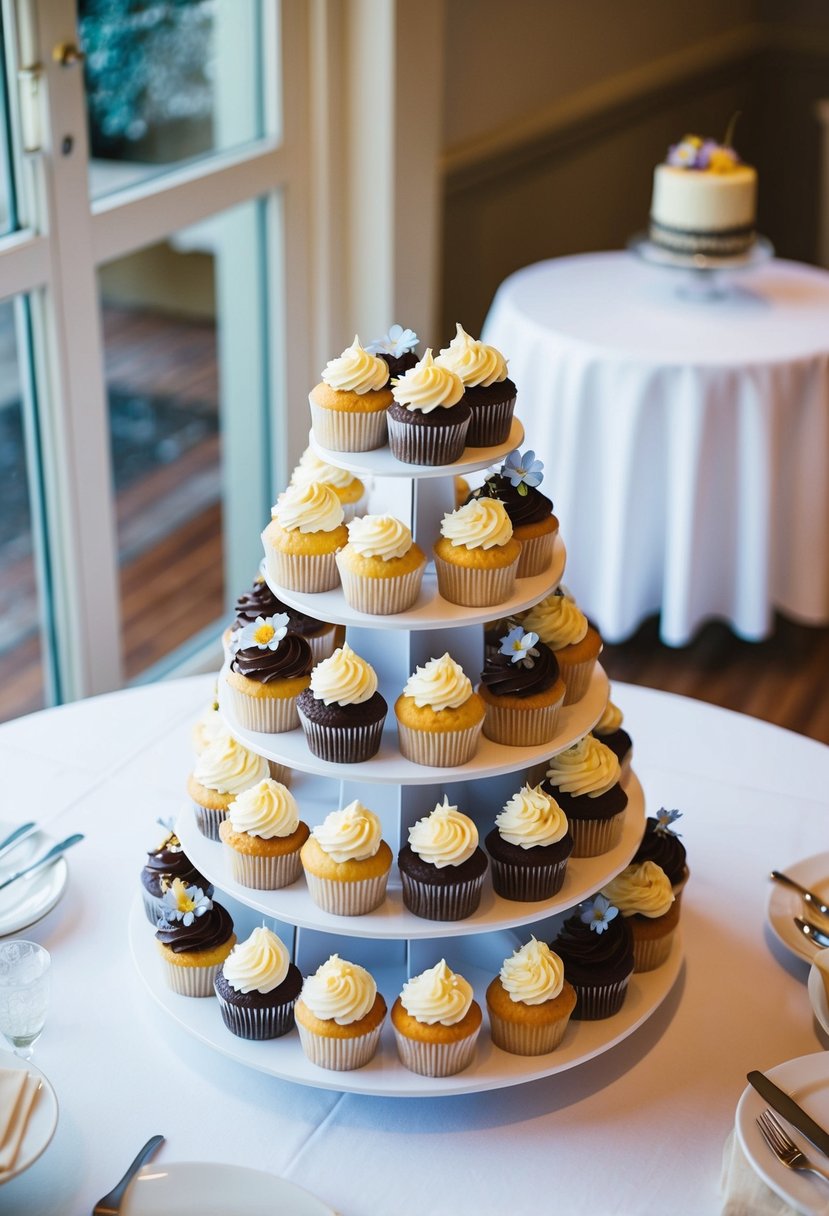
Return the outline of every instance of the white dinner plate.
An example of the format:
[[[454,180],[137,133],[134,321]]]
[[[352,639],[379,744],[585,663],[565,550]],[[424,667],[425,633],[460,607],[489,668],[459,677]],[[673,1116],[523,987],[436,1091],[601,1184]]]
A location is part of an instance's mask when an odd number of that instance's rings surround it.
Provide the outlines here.
[[[829,1002],[821,973],[813,963],[809,973],[808,982],[808,992],[813,1012],[817,1021],[824,1031],[829,1035]],[[818,953],[825,953],[829,958],[829,950]]]
[[[766,1144],[756,1123],[757,1117],[768,1108],[768,1103],[749,1085],[742,1095],[737,1107],[735,1124],[738,1141],[751,1165],[772,1190],[805,1216],[824,1216],[829,1198],[827,1184],[811,1175],[790,1170],[779,1161]],[[829,1052],[819,1052],[791,1060],[765,1071],[778,1087],[790,1094],[816,1122],[829,1129]],[[827,1162],[821,1153],[787,1123],[786,1129],[804,1152],[826,1168]]]
[[[231,1213],[242,1213],[246,1216],[336,1216],[333,1209],[299,1186],[267,1172],[228,1164],[184,1162],[168,1164],[151,1164],[143,1167],[128,1190],[121,1208],[122,1216],[212,1216],[227,1216]]]
[[[797,892],[781,883],[771,882],[766,912],[769,926],[781,942],[794,953],[810,963],[817,949],[794,925],[795,916],[810,920],[819,918],[806,910],[802,900]],[[780,868],[782,871],[805,887],[824,897],[825,902],[829,903],[829,851]]]
[[[52,1140],[58,1122],[58,1105],[56,1096],[50,1082],[36,1066],[11,1053],[0,1051],[0,1068],[25,1070],[39,1079],[39,1088],[14,1167],[6,1173],[0,1173],[0,1185],[23,1173],[40,1157]]]
[[[68,878],[68,866],[65,857],[60,857],[55,863],[19,880],[0,892],[0,937],[18,933],[42,919],[57,903],[64,892]],[[42,831],[38,831],[0,859],[0,882],[43,855],[56,842],[53,837]],[[16,825],[11,822],[0,822],[0,840],[9,835]]]

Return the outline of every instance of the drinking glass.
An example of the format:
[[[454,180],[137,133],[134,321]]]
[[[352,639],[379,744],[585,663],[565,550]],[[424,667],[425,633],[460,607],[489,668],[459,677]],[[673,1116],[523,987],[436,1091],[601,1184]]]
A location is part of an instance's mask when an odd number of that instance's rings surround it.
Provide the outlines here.
[[[51,959],[49,953],[37,943],[24,940],[14,940],[0,944],[0,1031],[12,1046],[16,1055],[27,1060],[32,1059],[34,1044],[44,1028],[49,998],[49,972]]]

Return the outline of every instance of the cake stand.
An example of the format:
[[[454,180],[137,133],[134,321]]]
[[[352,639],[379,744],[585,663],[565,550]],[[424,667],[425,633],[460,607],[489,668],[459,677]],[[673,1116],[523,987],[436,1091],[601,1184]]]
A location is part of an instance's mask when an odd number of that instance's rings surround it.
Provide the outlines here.
[[[774,247],[766,237],[757,236],[751,247],[742,254],[722,257],[702,254],[679,253],[664,248],[654,243],[645,232],[634,235],[628,242],[627,248],[648,264],[667,268],[682,273],[677,276],[677,294],[687,299],[703,302],[726,297],[732,289],[728,277],[731,273],[747,270],[764,264],[774,256]]]

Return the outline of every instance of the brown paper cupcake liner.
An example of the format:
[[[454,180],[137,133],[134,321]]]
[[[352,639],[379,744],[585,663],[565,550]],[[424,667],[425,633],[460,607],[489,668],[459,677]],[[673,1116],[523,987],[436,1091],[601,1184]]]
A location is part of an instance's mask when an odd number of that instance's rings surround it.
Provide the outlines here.
[[[309,749],[314,755],[323,760],[338,764],[363,762],[374,756],[380,748],[384,719],[364,726],[342,727],[331,727],[316,723],[307,718],[300,709],[299,716]]]
[[[458,461],[464,450],[470,419],[452,425],[435,427],[404,423],[388,416],[389,445],[393,456],[403,463],[432,466],[445,465]]]
[[[493,887],[497,895],[510,900],[537,902],[551,898],[561,889],[565,876],[568,858],[553,864],[540,866],[523,866],[506,864],[490,856],[490,867]]]
[[[566,690],[563,705],[568,706],[574,704],[582,699],[586,695],[597,660],[595,657],[580,663],[571,664],[559,660],[560,675],[565,684]],[[556,654],[557,660],[560,655]]]
[[[634,972],[644,972],[652,970],[662,965],[670,955],[675,929],[673,929],[663,937],[644,939],[637,939],[634,933],[633,949],[634,959]]]
[[[437,732],[417,731],[398,721],[398,737],[401,754],[414,763],[425,766],[436,767],[456,767],[467,763],[474,755],[477,749],[483,723],[481,722],[462,730]]]
[[[477,1040],[480,1030],[480,1025],[473,1033],[461,1040],[446,1043],[428,1042],[411,1039],[401,1033],[394,1027],[398,1055],[402,1064],[411,1072],[430,1077],[442,1077],[456,1074],[470,1065],[474,1057]]]
[[[419,596],[425,565],[421,564],[416,570],[391,578],[364,578],[356,576],[338,559],[338,565],[343,593],[347,604],[355,610],[372,615],[393,615],[404,611],[414,604]]]
[[[452,564],[435,554],[434,559],[439,591],[445,600],[458,605],[475,607],[492,606],[502,603],[513,595],[518,557],[507,567],[474,569]]]
[[[479,906],[483,888],[485,872],[474,879],[438,886],[411,878],[406,872],[401,870],[403,902],[409,911],[422,918],[439,921],[454,921],[465,919],[474,913]]]
[[[609,851],[616,846],[621,838],[624,819],[624,810],[606,819],[578,819],[568,816],[568,826],[574,842],[572,857],[590,857],[599,855]]]
[[[471,413],[466,443],[469,447],[488,447],[503,443],[507,440],[516,402],[516,396],[503,402],[485,405],[470,404]]]
[[[292,884],[300,877],[302,870],[299,848],[293,852],[275,856],[243,854],[228,845],[223,845],[228,856],[233,879],[245,887],[257,890],[277,890]]]
[[[496,1046],[512,1054],[530,1056],[545,1054],[554,1050],[561,1042],[564,1037],[570,1018],[566,1017],[547,1025],[525,1025],[513,1023],[501,1018],[490,1009],[490,1025],[491,1037]]]
[[[207,838],[216,842],[220,841],[219,828],[227,813],[223,810],[217,810],[203,807],[197,803],[193,803],[196,822],[199,831]]]
[[[630,978],[629,974],[623,981],[601,985],[573,985],[576,992],[577,1001],[571,1016],[577,1020],[600,1020],[614,1015],[620,1010],[625,998]]]
[[[486,737],[501,744],[524,747],[540,745],[548,742],[553,739],[556,733],[562,703],[561,699],[554,704],[528,711],[486,702],[486,714],[482,731]]]
[[[542,535],[525,539],[521,538],[522,549],[519,558],[517,573],[518,578],[532,577],[540,574],[549,568],[552,560],[556,532],[550,532]]]
[[[267,555],[266,566],[268,577],[279,586],[307,593],[312,593],[330,590],[338,586],[339,578],[334,553],[314,554],[290,554],[271,548]]]
[[[233,717],[243,728],[264,733],[281,733],[295,729],[299,726],[299,719],[296,708],[296,697],[257,698],[249,696],[226,683],[222,695],[225,702],[230,706]]]
[[[377,1051],[382,1024],[368,1033],[361,1036],[347,1039],[329,1038],[316,1034],[297,1022],[297,1027],[304,1052],[310,1061],[320,1067],[335,1071],[350,1071],[363,1066],[371,1060]]]
[[[363,452],[384,446],[387,440],[387,408],[366,412],[330,410],[310,400],[310,405],[314,437],[321,446],[337,452]]]
[[[278,762],[272,760],[268,760],[269,775],[272,779],[278,781],[289,789],[292,779],[292,770]]]
[[[260,1041],[281,1037],[290,1031],[294,1024],[294,1007],[297,999],[269,1008],[249,1008],[231,1004],[216,990],[217,998],[224,1023],[232,1033],[241,1038]]]
[[[306,870],[305,875],[309,892],[313,901],[324,910],[335,915],[344,916],[360,916],[370,912],[381,905],[385,898],[388,876],[388,872],[375,877],[347,882],[319,877]]]
[[[201,998],[212,997],[214,993],[214,981],[221,968],[221,963],[208,966],[178,966],[163,959],[162,961],[168,986],[175,992],[184,996]]]

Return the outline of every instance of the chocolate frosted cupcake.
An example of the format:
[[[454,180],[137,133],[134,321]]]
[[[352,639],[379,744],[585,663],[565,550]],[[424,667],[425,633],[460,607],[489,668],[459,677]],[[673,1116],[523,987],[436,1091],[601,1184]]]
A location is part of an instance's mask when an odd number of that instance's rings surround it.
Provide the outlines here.
[[[322,373],[322,378],[309,395],[314,437],[321,446],[336,452],[364,452],[383,446],[386,441],[386,413],[391,401],[391,394],[388,388],[388,367],[382,359],[366,352],[360,344],[359,337],[355,335],[354,342],[340,356],[329,361]]]
[[[482,485],[472,492],[469,499],[486,497],[501,500],[513,527],[513,535],[522,545],[517,571],[517,578],[530,577],[541,573],[549,567],[552,557],[555,538],[559,529],[558,520],[554,514],[552,501],[536,489],[543,478],[543,462],[536,459],[533,450],[522,453],[516,448],[506,458],[499,471],[488,475]]]
[[[408,843],[399,851],[398,860],[404,905],[414,914],[427,919],[447,921],[464,919],[475,912],[480,902],[487,865],[486,855],[478,845],[478,831],[473,821],[444,798],[444,802],[408,830]]]
[[[459,459],[464,450],[471,411],[461,402],[463,387],[460,378],[450,371],[435,364],[431,350],[427,350],[422,360],[398,379],[392,388],[393,401],[387,416],[390,448],[394,457],[404,463],[429,466],[446,465]]]
[[[565,694],[565,688],[554,653],[531,632],[526,633],[519,624],[500,639],[499,650],[486,659],[478,691],[486,709],[483,731],[485,736],[499,743],[515,746],[536,746],[554,739]]]
[[[562,1041],[576,1002],[575,991],[565,976],[562,961],[546,944],[533,938],[504,961],[499,973],[488,986],[486,996],[492,1039],[496,1046],[513,1054],[531,1056],[545,1054],[555,1049]]]
[[[683,814],[679,811],[660,808],[656,816],[647,818],[643,839],[633,859],[633,863],[640,863],[647,860],[655,862],[664,872],[670,881],[677,905],[679,904],[683,888],[688,881],[689,871],[686,861],[686,850],[679,837],[670,827]]]
[[[289,618],[288,632],[298,634],[308,642],[315,663],[326,657],[335,649],[336,626],[316,619],[284,603],[273,594],[264,577],[260,572],[249,591],[241,594],[236,600],[236,617],[231,628],[233,634],[237,636],[233,639],[232,652],[238,650],[238,633],[247,625],[254,624],[258,618],[268,618],[283,614]]]
[[[155,927],[164,914],[163,896],[174,880],[179,877],[186,885],[200,888],[211,898],[214,888],[187,857],[176,834],[170,830],[156,848],[148,853],[148,860],[141,872],[142,896],[145,912],[150,923]]]
[[[226,677],[227,702],[234,716],[244,728],[266,733],[279,733],[292,730],[300,725],[295,703],[299,693],[309,685],[313,661],[309,643],[298,634],[289,632],[289,618],[286,613],[267,618],[259,617],[255,622],[245,625],[238,635],[238,647],[232,659]]]
[[[371,758],[379,750],[387,707],[386,701],[377,690],[377,677],[372,667],[345,643],[334,654],[313,668],[309,687],[299,695],[297,706],[301,725],[311,752],[321,759],[336,763],[357,763]]]
[[[662,965],[669,957],[679,918],[679,908],[672,892],[670,881],[662,869],[651,860],[630,865],[603,887],[601,894],[617,907],[630,925],[633,941],[634,972],[645,972]]]
[[[627,796],[619,782],[619,764],[613,753],[589,733],[575,744],[549,759],[546,776],[542,787],[553,795],[567,817],[574,842],[573,857],[591,857],[607,852],[618,844],[622,832]]]
[[[634,967],[633,940],[628,922],[602,894],[578,906],[578,910],[564,922],[552,946],[563,962],[566,977],[575,989],[577,1000],[572,1017],[581,1020],[598,1020],[614,1015],[622,1006]]]
[[[621,779],[624,783],[631,772],[632,748],[632,741],[630,736],[622,727],[623,715],[620,709],[609,699],[601,718],[593,728],[593,733],[602,743],[613,751],[619,761],[621,773]]]
[[[389,383],[403,375],[417,364],[419,358],[415,352],[419,340],[417,334],[412,330],[395,323],[383,337],[367,343],[365,348],[367,352],[383,359],[389,370]]]
[[[567,819],[554,798],[538,786],[534,788],[524,785],[505,805],[495,821],[496,826],[486,837],[485,846],[490,858],[493,888],[503,898],[522,901],[539,901],[549,899],[559,891],[563,883],[568,860],[573,850],[573,840],[568,831]]]
[[[492,499],[478,499],[444,515],[440,527],[441,534],[434,546],[434,561],[440,594],[451,603],[468,606],[497,605],[514,594],[516,573],[521,547],[513,535],[512,527],[502,503]]]
[[[496,348],[474,339],[457,322],[455,335],[448,347],[441,350],[436,363],[459,375],[464,387],[463,403],[472,410],[466,444],[472,447],[489,447],[505,442],[509,434],[516,398],[516,385],[508,378],[506,361]]]
[[[525,629],[536,633],[540,639],[554,651],[566,689],[564,705],[569,706],[579,701],[587,693],[596,663],[602,648],[601,636],[589,623],[572,598],[560,588],[525,613],[521,621]]]
[[[180,879],[175,879],[164,895],[164,918],[160,921],[155,935],[158,948],[163,960],[165,977],[169,986],[180,995],[202,997],[212,996],[215,977],[236,942],[232,920],[226,909],[207,896],[202,889],[184,884]]]
[[[290,1031],[294,1024],[294,1007],[302,986],[302,974],[290,960],[286,947],[279,937],[264,925],[253,930],[249,938],[234,947],[215,977],[214,988],[224,1023],[232,1033],[242,1038],[260,1041],[280,1037]]]

